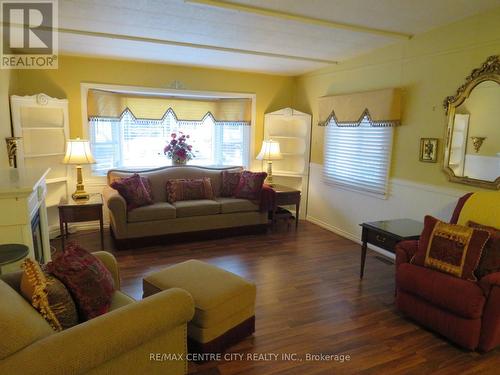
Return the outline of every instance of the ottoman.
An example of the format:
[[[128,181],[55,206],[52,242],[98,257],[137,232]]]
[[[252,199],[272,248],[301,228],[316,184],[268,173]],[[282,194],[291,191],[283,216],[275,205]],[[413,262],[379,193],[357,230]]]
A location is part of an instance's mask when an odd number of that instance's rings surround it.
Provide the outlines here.
[[[187,291],[192,295],[195,305],[195,313],[193,319],[188,324],[188,342],[190,352],[201,353],[215,353],[223,351],[229,346],[251,334],[255,331],[255,311],[256,285],[232,273],[198,260],[189,260],[146,276],[143,280],[143,298],[163,290],[171,288],[181,288]]]

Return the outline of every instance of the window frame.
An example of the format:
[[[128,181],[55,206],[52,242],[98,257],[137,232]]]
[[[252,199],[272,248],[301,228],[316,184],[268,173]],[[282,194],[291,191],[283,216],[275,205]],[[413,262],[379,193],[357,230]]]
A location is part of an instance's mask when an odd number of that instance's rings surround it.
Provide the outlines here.
[[[157,95],[173,96],[189,98],[245,98],[251,100],[251,114],[250,135],[248,151],[248,159],[249,169],[255,169],[257,165],[253,157],[255,150],[256,110],[256,93],[236,93],[232,92],[202,91],[186,90],[167,88],[157,88],[137,86],[107,84],[87,83],[80,83],[81,99],[82,131],[82,137],[89,140],[89,126],[87,104],[88,91],[92,89],[112,91],[120,93],[136,94],[141,95]],[[103,176],[97,175],[92,173],[91,168],[88,168],[88,177],[86,181],[94,182],[103,181]]]
[[[384,200],[388,199],[390,188],[390,176],[392,165],[392,154],[394,146],[395,128],[392,126],[380,126],[380,128],[390,128],[390,139],[387,154],[387,162],[385,180],[385,190],[383,194],[379,194],[362,188],[358,188],[348,185],[349,184],[338,183],[329,178],[325,178],[326,150],[329,142],[328,135],[328,127],[333,127],[338,126],[332,119],[324,127],[324,139],[323,146],[324,150],[323,161],[323,174],[322,179],[325,184],[343,190],[354,192]],[[356,128],[364,123],[366,118],[367,123],[372,121],[366,115],[360,122],[358,126],[346,126],[350,128]],[[344,125],[339,127],[345,127]]]

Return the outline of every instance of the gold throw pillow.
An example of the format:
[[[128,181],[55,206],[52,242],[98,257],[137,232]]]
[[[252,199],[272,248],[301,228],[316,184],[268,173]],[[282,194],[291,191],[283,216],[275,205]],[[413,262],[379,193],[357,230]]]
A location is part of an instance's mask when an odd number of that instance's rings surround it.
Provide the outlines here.
[[[44,318],[51,326],[56,331],[61,331],[78,324],[78,316],[75,304],[69,292],[62,282],[56,278],[43,272],[39,264],[31,259],[25,259],[22,265],[23,273],[21,280],[21,293]]]

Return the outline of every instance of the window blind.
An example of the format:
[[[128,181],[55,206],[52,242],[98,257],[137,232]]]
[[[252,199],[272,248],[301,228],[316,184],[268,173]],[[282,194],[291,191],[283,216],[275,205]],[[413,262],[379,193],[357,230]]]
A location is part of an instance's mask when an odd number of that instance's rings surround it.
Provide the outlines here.
[[[332,119],[326,128],[324,154],[324,164],[323,175],[325,182],[345,187],[354,190],[367,192],[382,196],[386,196],[387,188],[387,183],[390,164],[393,134],[393,127],[371,126],[369,119],[365,116],[360,123],[354,123],[350,126],[338,126]]]
[[[130,111],[126,110],[119,119],[111,118],[90,117],[89,122],[89,130],[91,149],[96,162],[92,167],[93,173],[97,175],[103,175],[111,168],[132,168],[136,169],[163,166],[169,163],[162,151],[169,139],[172,132],[183,132],[190,135],[189,143],[193,146],[195,157],[190,163],[196,165],[238,165],[249,166],[249,151],[251,132],[251,127],[239,122],[231,122],[215,123],[210,116],[201,121],[178,121],[172,112],[167,113],[165,117],[159,120],[152,120],[136,119]]]

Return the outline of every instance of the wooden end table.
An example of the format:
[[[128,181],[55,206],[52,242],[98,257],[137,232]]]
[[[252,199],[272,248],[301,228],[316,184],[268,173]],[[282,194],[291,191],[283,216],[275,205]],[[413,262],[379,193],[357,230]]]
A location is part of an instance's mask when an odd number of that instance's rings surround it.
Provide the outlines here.
[[[279,206],[286,205],[295,205],[296,209],[295,220],[295,227],[297,230],[299,219],[299,215],[301,196],[301,191],[290,187],[275,184],[271,187],[275,192],[275,202],[272,211],[272,223],[275,227],[277,217],[276,212]]]
[[[101,250],[104,250],[103,206],[103,199],[101,194],[97,193],[91,194],[88,200],[75,200],[71,197],[63,198],[58,205],[62,248],[64,251],[65,239],[68,235],[68,223],[76,222],[95,221],[100,221]]]
[[[369,243],[381,248],[390,252],[395,253],[395,247],[398,242],[406,240],[418,240],[423,229],[423,223],[421,222],[410,219],[397,219],[391,220],[362,223],[362,240],[361,255],[360,278],[363,278],[366,257],[367,245]]]

